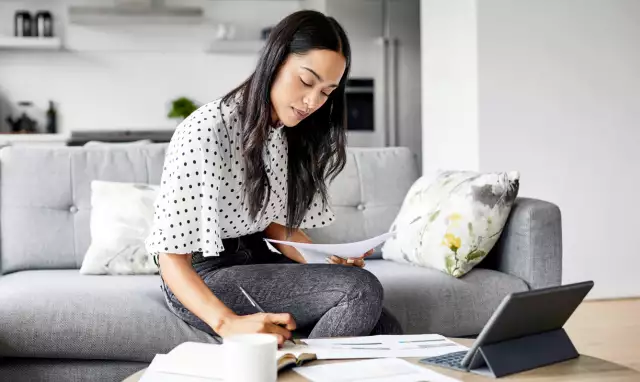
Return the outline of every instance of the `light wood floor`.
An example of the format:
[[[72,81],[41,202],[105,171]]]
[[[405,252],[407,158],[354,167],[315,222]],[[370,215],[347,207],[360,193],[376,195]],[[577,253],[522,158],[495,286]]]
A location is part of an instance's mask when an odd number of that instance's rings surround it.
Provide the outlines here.
[[[623,300],[584,301],[567,323],[565,328],[574,344],[580,353],[600,358],[635,369],[640,371],[640,299],[627,299]]]

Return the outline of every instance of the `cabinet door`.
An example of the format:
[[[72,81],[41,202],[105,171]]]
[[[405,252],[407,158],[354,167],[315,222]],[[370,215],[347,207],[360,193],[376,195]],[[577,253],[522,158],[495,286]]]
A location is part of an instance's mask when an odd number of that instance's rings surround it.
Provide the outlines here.
[[[333,17],[343,26],[349,37],[350,41],[371,41],[383,35],[383,17],[382,0],[327,0],[326,7],[326,14]]]

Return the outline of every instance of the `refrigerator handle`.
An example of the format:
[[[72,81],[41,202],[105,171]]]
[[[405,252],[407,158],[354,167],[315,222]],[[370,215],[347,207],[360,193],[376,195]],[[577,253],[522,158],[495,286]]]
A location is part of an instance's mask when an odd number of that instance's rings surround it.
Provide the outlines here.
[[[379,94],[380,101],[375,101],[376,105],[380,105],[380,123],[376,123],[382,130],[383,146],[390,146],[392,138],[390,115],[390,108],[388,92],[389,92],[389,39],[383,36],[376,40],[377,44],[381,47],[382,54],[381,61],[381,81],[375,85],[376,89],[376,98]]]
[[[398,106],[397,102],[398,96],[398,48],[399,42],[397,38],[391,38],[389,41],[389,54],[388,58],[390,63],[388,67],[388,113],[390,146],[395,146],[399,145],[398,114]]]

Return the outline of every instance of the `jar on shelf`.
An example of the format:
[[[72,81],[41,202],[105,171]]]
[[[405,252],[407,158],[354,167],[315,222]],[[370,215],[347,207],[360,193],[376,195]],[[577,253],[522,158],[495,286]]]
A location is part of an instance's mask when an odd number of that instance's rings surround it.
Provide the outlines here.
[[[38,11],[35,15],[33,22],[33,36],[46,37],[53,37],[53,17],[51,12],[45,10],[43,11]]]
[[[33,30],[32,21],[33,21],[31,15],[28,11],[24,10],[19,10],[15,12],[14,19],[14,37],[28,37],[32,35],[32,28]]]

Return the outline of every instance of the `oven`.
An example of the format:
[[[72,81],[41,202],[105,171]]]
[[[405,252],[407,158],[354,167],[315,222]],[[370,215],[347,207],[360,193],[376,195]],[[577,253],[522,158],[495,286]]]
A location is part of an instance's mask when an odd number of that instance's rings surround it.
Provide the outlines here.
[[[346,100],[347,128],[348,131],[356,131],[373,132],[375,129],[374,110],[375,112],[374,101],[374,80],[371,78],[351,78],[347,80],[345,91]]]

